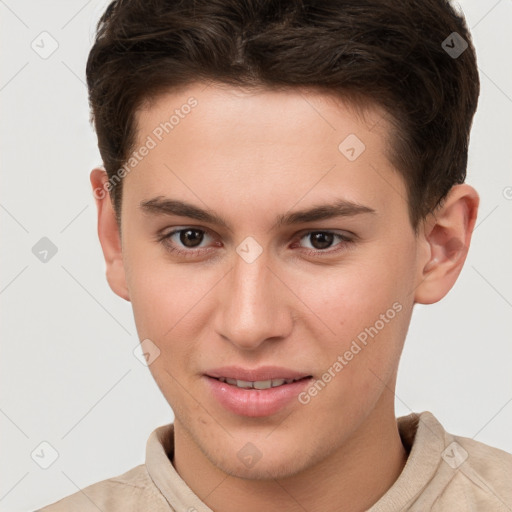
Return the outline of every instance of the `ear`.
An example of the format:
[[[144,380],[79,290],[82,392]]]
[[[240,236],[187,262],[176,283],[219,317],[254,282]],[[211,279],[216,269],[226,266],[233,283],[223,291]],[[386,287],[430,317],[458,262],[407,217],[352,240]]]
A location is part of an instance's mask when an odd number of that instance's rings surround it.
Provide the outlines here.
[[[90,178],[97,207],[98,215],[98,234],[106,264],[106,275],[110,288],[119,296],[128,301],[130,300],[128,290],[126,283],[126,278],[122,252],[121,235],[112,204],[108,186],[108,178],[107,173],[102,169],[96,168],[90,173]]]
[[[423,241],[427,246],[426,255],[420,266],[419,284],[415,291],[415,303],[432,304],[442,299],[453,286],[461,271],[466,258],[475,224],[479,202],[479,196],[474,188],[466,184],[453,186],[446,198],[438,208],[424,221],[421,234]]]

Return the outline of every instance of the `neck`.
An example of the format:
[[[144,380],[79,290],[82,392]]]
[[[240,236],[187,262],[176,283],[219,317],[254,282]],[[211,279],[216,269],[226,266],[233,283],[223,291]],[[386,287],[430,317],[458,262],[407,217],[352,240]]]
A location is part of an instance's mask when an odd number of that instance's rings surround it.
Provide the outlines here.
[[[276,511],[302,512],[306,510],[321,510],[327,512],[363,511],[369,508],[383,496],[399,476],[406,462],[407,454],[402,444],[395,419],[392,392],[387,394],[353,434],[348,441],[314,466],[287,478],[267,480],[249,480],[227,475],[209,461],[188,436],[180,423],[175,421],[175,450],[172,462],[180,476],[200,499],[216,512],[237,512],[242,509],[247,512]]]

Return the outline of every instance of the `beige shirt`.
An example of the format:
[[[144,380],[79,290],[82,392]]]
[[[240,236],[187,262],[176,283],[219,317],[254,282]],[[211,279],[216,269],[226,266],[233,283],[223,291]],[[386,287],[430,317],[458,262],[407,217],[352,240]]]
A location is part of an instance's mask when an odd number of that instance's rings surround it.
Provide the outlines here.
[[[405,467],[397,480],[384,496],[370,508],[368,512],[427,511],[461,511],[512,512],[512,455],[468,438],[454,436],[447,433],[430,411],[403,417],[397,419],[401,439],[409,454]],[[192,491],[171,464],[173,448],[173,423],[154,429],[146,443],[146,462],[120,475],[91,485],[78,492],[40,510],[42,512],[118,512],[146,511],[157,512],[213,512]]]

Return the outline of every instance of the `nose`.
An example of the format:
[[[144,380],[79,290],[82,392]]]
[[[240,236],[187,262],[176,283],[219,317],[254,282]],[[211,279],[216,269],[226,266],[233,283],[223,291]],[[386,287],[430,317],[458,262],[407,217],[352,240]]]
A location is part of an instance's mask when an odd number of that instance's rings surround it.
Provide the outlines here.
[[[241,350],[255,350],[267,341],[273,341],[286,338],[291,332],[293,325],[292,304],[290,300],[291,293],[279,278],[264,252],[256,260],[249,263],[235,253],[233,267],[222,283],[221,293],[215,326],[217,333]]]

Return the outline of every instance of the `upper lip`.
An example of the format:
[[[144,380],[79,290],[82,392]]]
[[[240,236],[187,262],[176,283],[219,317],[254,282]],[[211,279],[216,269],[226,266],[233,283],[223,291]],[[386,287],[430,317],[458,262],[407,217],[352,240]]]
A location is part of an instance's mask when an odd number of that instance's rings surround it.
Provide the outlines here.
[[[282,367],[274,366],[264,366],[253,369],[248,369],[236,366],[231,366],[227,367],[222,367],[209,370],[206,373],[207,376],[217,378],[221,377],[252,382],[279,379],[298,379],[311,376],[310,374]]]

